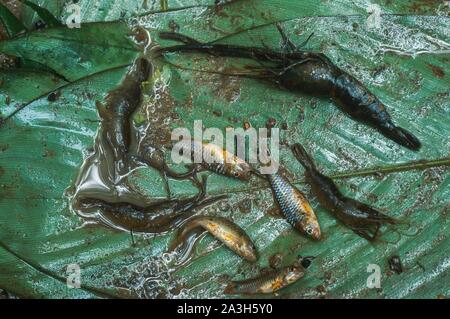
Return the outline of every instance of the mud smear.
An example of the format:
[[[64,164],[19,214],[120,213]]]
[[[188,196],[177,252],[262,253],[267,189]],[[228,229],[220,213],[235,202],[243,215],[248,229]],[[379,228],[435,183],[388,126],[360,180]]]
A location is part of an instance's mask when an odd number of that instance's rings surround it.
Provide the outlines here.
[[[444,1],[440,0],[415,0],[417,1],[412,1],[410,5],[410,8],[414,13],[419,14],[434,14],[438,11],[439,7],[445,5]]]
[[[157,70],[148,86],[152,86],[147,90],[150,95],[144,96],[144,100],[142,105],[135,115],[133,122],[137,129],[136,148],[138,153],[150,147],[167,148],[171,148],[171,124],[179,122],[179,116],[174,112],[175,106],[175,102],[172,97],[169,90],[170,80],[170,76],[165,71],[168,69],[163,68],[161,72]]]
[[[240,98],[241,94],[241,85],[242,79],[239,77],[226,75],[228,74],[232,74],[237,71],[232,67],[226,65],[228,60],[226,58],[214,57],[201,57],[193,59],[198,63],[194,69],[202,69],[203,65],[199,62],[207,60],[208,69],[217,71],[217,73],[195,72],[192,74],[195,76],[194,80],[198,86],[204,86],[210,88],[214,97],[227,103],[230,104],[237,102]]]
[[[437,66],[430,63],[426,64],[429,66],[433,73],[437,78],[442,78],[446,75],[445,74],[444,70],[440,67]]]

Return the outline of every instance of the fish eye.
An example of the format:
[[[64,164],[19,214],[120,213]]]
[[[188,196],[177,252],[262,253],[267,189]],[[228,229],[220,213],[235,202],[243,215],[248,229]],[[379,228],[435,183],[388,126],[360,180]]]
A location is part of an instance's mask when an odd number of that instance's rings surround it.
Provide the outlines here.
[[[239,172],[235,172],[234,175],[235,177],[239,177],[240,176]]]
[[[306,229],[306,231],[308,235],[312,235],[313,231],[313,228],[310,226],[309,225]]]

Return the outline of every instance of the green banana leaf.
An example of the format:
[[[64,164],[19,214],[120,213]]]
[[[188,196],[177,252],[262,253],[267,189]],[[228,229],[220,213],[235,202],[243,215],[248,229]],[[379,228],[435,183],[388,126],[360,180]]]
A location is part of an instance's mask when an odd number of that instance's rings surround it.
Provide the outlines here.
[[[3,30],[6,31],[7,35],[9,36],[13,36],[21,32],[26,30],[24,25],[22,23],[6,6],[1,3],[0,4],[0,20]]]
[[[31,8],[42,20],[47,26],[52,27],[61,26],[62,24],[61,23],[50,11],[43,7],[39,6],[39,5],[27,0],[22,0],[21,2],[25,5]]]
[[[244,0],[223,1],[217,6],[214,1],[147,1],[100,0],[81,2],[81,29],[58,27],[34,31],[0,42],[0,53],[32,61],[46,68],[0,69],[0,110],[3,117],[14,114],[0,126],[0,288],[18,297],[49,298],[159,297],[174,298],[224,298],[223,290],[228,280],[247,278],[268,267],[270,258],[279,253],[285,266],[293,262],[300,256],[317,256],[303,279],[267,298],[433,298],[450,295],[449,223],[450,191],[449,157],[450,145],[449,61],[450,45],[448,9],[439,2],[419,1],[311,1]],[[265,127],[268,118],[276,119],[284,144],[301,143],[310,151],[322,171],[333,177],[346,195],[370,204],[387,214],[408,222],[407,230],[384,229],[384,241],[369,243],[335,220],[332,215],[319,205],[302,179],[303,170],[286,146],[281,148],[280,160],[290,179],[308,195],[318,216],[324,237],[321,241],[314,242],[297,233],[282,219],[274,216],[276,205],[267,183],[255,178],[247,183],[212,174],[207,178],[209,195],[229,194],[228,200],[206,209],[204,213],[231,218],[247,232],[258,248],[260,256],[256,264],[247,263],[209,236],[202,238],[195,249],[195,257],[182,267],[175,267],[166,251],[175,234],[158,235],[132,234],[88,222],[70,209],[67,195],[92,144],[100,122],[94,103],[119,84],[128,67],[141,52],[130,39],[130,24],[137,23],[150,31],[153,41],[161,45],[172,44],[158,38],[157,31],[176,30],[200,40],[279,48],[281,43],[275,23],[280,22],[295,44],[314,34],[304,48],[323,52],[336,64],[359,79],[386,104],[396,123],[414,133],[424,143],[420,152],[412,152],[393,143],[372,129],[349,119],[329,101],[287,92],[258,81],[219,74],[244,65],[244,61],[192,54],[172,54],[153,60],[157,70],[148,84],[158,82],[168,84],[162,92],[147,85],[145,103],[154,105],[157,110],[148,124],[141,110],[135,116],[135,125],[149,125],[155,144],[164,145],[174,127],[193,128],[193,121],[202,119],[204,127],[241,127],[246,120],[254,127]],[[131,174],[130,183],[151,199],[167,196],[160,173],[150,168],[141,168]],[[69,15],[65,1],[34,1],[65,21]],[[169,180],[174,197],[194,196],[197,191],[190,182]],[[67,266],[78,263],[81,270],[81,288],[67,287]],[[373,290],[367,286],[369,264],[377,264],[381,270],[381,287]],[[372,4],[378,4],[382,11],[379,28],[367,23]],[[399,255],[404,271],[398,274],[389,269],[388,259]],[[30,26],[35,14],[28,8],[23,8],[24,25]],[[56,91],[58,98],[48,98]]]

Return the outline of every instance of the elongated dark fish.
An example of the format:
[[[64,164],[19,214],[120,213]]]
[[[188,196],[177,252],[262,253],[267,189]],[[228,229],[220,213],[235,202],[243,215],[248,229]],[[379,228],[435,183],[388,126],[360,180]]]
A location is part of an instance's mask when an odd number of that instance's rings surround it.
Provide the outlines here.
[[[332,63],[324,54],[320,53],[300,50],[291,43],[280,27],[279,28],[287,50],[280,52],[263,48],[221,44],[201,43],[191,38],[176,33],[164,32],[160,34],[161,38],[169,39],[185,43],[185,44],[162,48],[158,51],[162,53],[171,52],[200,52],[220,56],[245,58],[259,61],[267,64],[270,63],[275,66],[263,66],[259,71],[236,74],[246,77],[261,79],[275,83],[283,88],[293,92],[299,92],[309,94],[314,96],[330,98],[339,106],[341,110],[352,118],[375,128],[387,137],[399,144],[412,150],[419,150],[422,144],[415,136],[406,130],[394,124],[383,103],[362,84],[355,78]]]
[[[152,64],[146,59],[141,57],[136,60],[120,85],[108,93],[104,102],[97,101],[96,105],[101,118],[103,138],[108,142],[113,152],[115,164],[117,168],[117,172],[122,175],[128,173],[128,155],[131,139],[131,124],[130,117],[140,105],[142,100],[142,84],[150,75],[152,71]]]
[[[320,239],[321,235],[320,227],[316,216],[305,195],[280,174],[276,173],[276,174],[267,175],[276,199],[285,218],[293,227],[302,233],[316,240]]]
[[[243,180],[249,180],[253,168],[244,160],[225,150],[212,143],[208,143],[194,140],[183,140],[177,142],[177,146],[186,150],[190,150],[188,154],[182,154],[190,159],[200,158],[202,167],[215,172],[219,174]]]
[[[380,226],[387,223],[392,224],[399,223],[396,219],[389,217],[374,209],[368,205],[347,197],[342,194],[332,180],[318,171],[313,161],[306,151],[303,146],[297,143],[292,146],[292,150],[295,156],[305,169],[305,176],[306,180],[310,185],[313,193],[317,198],[320,204],[335,215],[340,221],[349,227],[359,235],[367,240],[372,241],[376,239],[379,233]]]
[[[252,278],[240,281],[233,281],[228,284],[224,291],[225,294],[254,295],[255,294],[268,294],[273,293],[294,283],[305,276],[305,268],[299,263],[292,264],[293,265],[276,270],[272,270]]]
[[[190,217],[200,209],[226,197],[227,196],[218,196],[209,198],[205,198],[206,194],[205,178],[199,186],[201,190],[197,195],[191,198],[180,200],[166,200],[159,203],[145,207],[141,207],[128,203],[110,203],[102,200],[91,198],[87,198],[81,199],[79,205],[85,208],[99,210],[102,216],[113,226],[136,232],[155,233],[159,234],[164,233],[181,226]]]
[[[185,241],[186,239],[193,230],[198,228],[202,228],[226,245],[231,250],[246,260],[253,262],[257,260],[257,251],[255,246],[249,237],[242,228],[228,219],[222,217],[204,216],[197,216],[187,222],[179,232],[176,240],[172,246],[172,250]]]
[[[330,60],[321,54],[312,55],[311,56],[299,62],[295,62],[282,70],[275,76],[275,80],[283,87],[291,91],[296,91],[310,94],[319,97],[321,96],[331,98],[340,108],[344,112],[355,120],[370,125],[395,142],[412,150],[417,150],[421,148],[421,143],[416,137],[406,130],[394,124],[384,104],[360,82],[351,75],[335,66]]]

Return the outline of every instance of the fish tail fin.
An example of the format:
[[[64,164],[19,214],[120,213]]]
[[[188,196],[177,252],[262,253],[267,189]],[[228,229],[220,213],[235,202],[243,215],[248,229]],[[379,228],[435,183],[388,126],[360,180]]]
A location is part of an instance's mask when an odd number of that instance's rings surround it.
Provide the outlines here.
[[[383,213],[367,204],[351,199],[347,199],[347,203],[352,203],[360,210],[366,213],[368,217],[367,220],[373,222],[380,224],[398,224],[403,222],[395,218],[389,216]]]
[[[186,237],[182,232],[183,231],[179,230],[176,235],[175,239],[170,243],[168,250],[168,252],[172,252],[176,250],[185,240],[185,236]]]
[[[185,242],[187,238],[195,228],[199,227],[198,226],[195,221],[195,217],[194,217],[183,225],[177,232],[175,239],[171,244],[169,248],[170,252],[175,250],[176,249]]]
[[[198,225],[194,220],[187,223],[183,228],[179,230],[174,241],[170,244],[169,251],[171,253],[176,251],[178,258],[178,263],[183,264],[190,259],[193,253],[193,248],[198,240],[205,234],[205,230]]]
[[[302,165],[305,169],[310,170],[316,170],[315,164],[314,163],[312,159],[301,144],[297,143],[296,143],[291,146],[291,149],[293,153],[296,158]]]
[[[228,283],[224,290],[224,294],[236,294],[236,283],[232,281]]]
[[[194,214],[199,210],[216,202],[224,199],[228,198],[228,194],[220,195],[210,197],[206,197],[206,185],[207,177],[204,176],[200,182],[198,183],[200,187],[200,191],[193,200],[191,200],[186,204],[182,204],[178,209],[182,211],[189,211],[190,215]],[[196,217],[194,217],[186,221],[186,218],[178,231],[175,239],[170,246],[168,250],[172,251],[185,242],[195,229],[199,227],[196,221]]]
[[[421,148],[421,144],[420,140],[407,130],[395,125],[391,122],[388,122],[388,124],[381,126],[380,130],[382,134],[399,144],[413,151],[417,151]]]
[[[404,222],[398,219],[388,216],[384,214],[380,213],[377,218],[379,221],[383,223],[395,225],[396,224],[400,224],[404,223]]]

